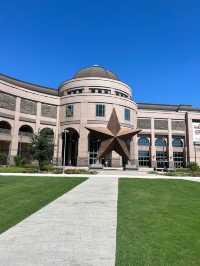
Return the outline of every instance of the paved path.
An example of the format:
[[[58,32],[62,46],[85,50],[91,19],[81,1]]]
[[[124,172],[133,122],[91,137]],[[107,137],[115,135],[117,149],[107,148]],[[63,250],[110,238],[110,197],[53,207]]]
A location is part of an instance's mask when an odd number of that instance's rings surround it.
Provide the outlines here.
[[[115,265],[116,234],[118,181],[117,178],[98,178],[92,177],[72,190],[24,220],[1,235],[0,236],[0,266],[52,266],[72,266],[90,266],[111,266]]]

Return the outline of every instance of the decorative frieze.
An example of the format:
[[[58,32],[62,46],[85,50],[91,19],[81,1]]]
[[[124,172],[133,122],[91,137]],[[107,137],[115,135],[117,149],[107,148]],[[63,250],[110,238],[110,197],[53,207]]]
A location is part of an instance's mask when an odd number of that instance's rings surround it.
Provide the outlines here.
[[[0,92],[0,108],[4,108],[10,110],[15,111],[16,105],[16,97],[12,95],[6,94],[7,93]]]
[[[36,115],[37,109],[37,103],[34,101],[29,100],[21,98],[23,99],[21,99],[20,112],[22,113],[34,115]]]
[[[143,129],[151,129],[151,120],[147,118],[142,118],[144,119],[138,119],[137,123],[137,127]]]
[[[183,120],[172,120],[172,130],[181,131],[185,131],[185,121]]]
[[[57,108],[56,106],[42,103],[41,110],[41,115],[45,117],[56,118],[57,116]]]
[[[154,125],[155,129],[160,130],[168,130],[168,120],[160,119],[161,120],[157,119],[154,121]]]

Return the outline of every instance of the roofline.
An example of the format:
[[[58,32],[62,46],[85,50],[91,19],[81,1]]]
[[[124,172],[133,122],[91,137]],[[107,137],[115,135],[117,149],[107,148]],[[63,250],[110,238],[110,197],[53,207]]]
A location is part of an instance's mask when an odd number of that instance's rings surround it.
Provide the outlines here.
[[[138,109],[155,110],[161,110],[174,111],[178,112],[179,111],[195,111],[200,112],[200,108],[193,107],[191,104],[176,104],[178,105],[172,104],[166,104],[148,103],[137,103]]]
[[[58,96],[58,90],[51,88],[47,87],[32,83],[24,81],[8,76],[4,74],[0,73],[0,80],[4,81],[17,86],[22,87],[26,89],[42,93],[51,95]]]

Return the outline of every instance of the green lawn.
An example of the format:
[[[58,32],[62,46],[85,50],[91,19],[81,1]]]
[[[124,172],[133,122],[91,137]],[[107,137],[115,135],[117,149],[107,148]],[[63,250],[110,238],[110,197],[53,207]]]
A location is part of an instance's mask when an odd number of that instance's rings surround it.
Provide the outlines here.
[[[196,266],[200,265],[200,183],[187,181],[165,180],[120,179],[119,184],[118,216],[116,265],[131,266],[139,265],[144,266]]]
[[[76,178],[54,177],[24,177],[4,176],[0,176],[0,233],[6,230],[10,227],[16,224],[31,214],[71,189],[85,180],[85,178]]]

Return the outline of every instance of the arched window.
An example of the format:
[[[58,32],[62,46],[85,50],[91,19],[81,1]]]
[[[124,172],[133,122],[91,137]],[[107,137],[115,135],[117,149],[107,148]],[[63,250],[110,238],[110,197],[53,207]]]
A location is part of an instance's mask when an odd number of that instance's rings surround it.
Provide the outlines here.
[[[177,138],[173,138],[172,145],[174,147],[183,147],[183,142],[181,138],[175,137]]]
[[[155,142],[155,146],[161,147],[165,147],[166,146],[166,142],[164,138],[162,137],[158,137]]]
[[[0,121],[0,133],[10,134],[11,132],[11,125],[6,121]]]
[[[32,137],[33,135],[33,130],[31,126],[27,125],[24,125],[20,127],[19,130],[19,135],[22,136]]]
[[[150,144],[149,139],[147,137],[143,136],[139,138],[138,141],[138,145],[149,146]]]

